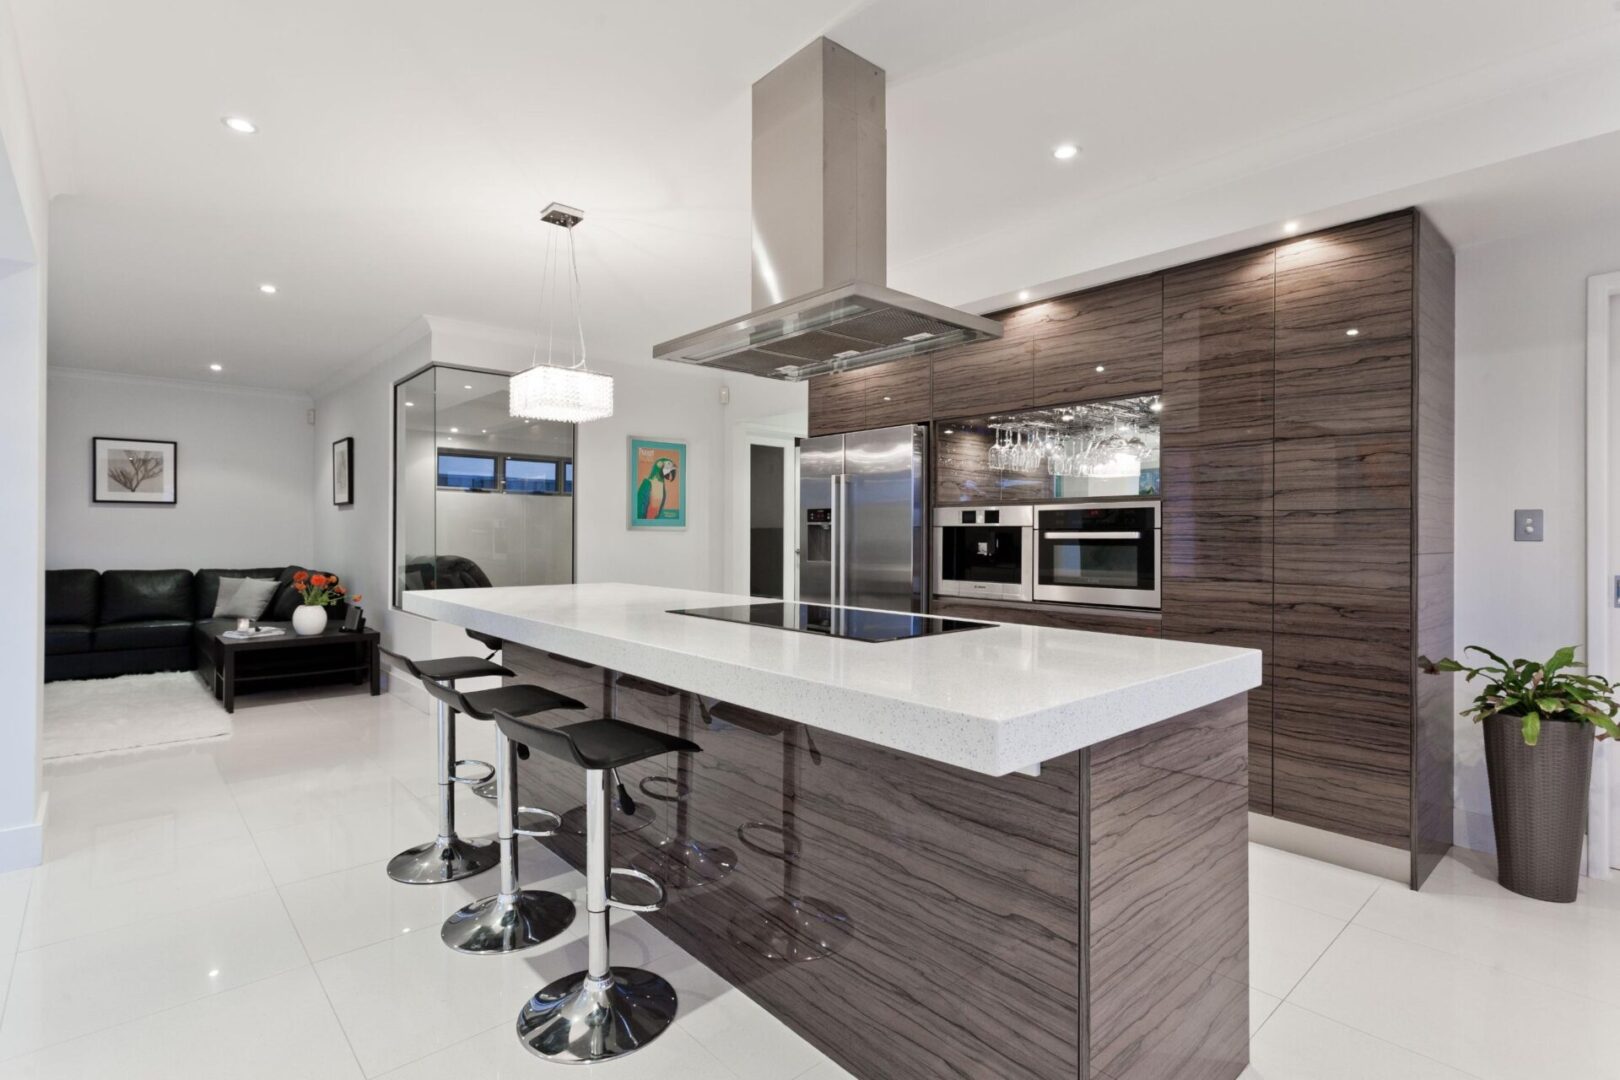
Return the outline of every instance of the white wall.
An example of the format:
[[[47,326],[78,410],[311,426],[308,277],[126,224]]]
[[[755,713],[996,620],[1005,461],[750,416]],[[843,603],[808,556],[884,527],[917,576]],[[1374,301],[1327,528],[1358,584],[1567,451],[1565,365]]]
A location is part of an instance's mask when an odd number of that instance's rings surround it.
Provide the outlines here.
[[[315,449],[307,414],[313,402],[303,395],[73,370],[58,357],[49,374],[46,566],[53,568],[85,567],[94,569],[239,567],[308,564],[314,553],[313,516],[308,481]],[[176,505],[132,506],[97,504],[91,500],[91,438],[100,435],[177,441]]]
[[[48,202],[9,5],[0,1],[0,369],[4,374],[4,393],[0,395],[0,450],[8,464],[0,526],[0,558],[12,572],[7,595],[9,613],[0,631],[0,685],[7,686],[6,718],[0,725],[0,872],[41,861],[44,808],[39,785],[39,742],[43,664],[43,606],[45,451],[47,251]]]
[[[1620,219],[1557,233],[1535,235],[1459,249],[1457,262],[1456,645],[1480,644],[1510,657],[1546,657],[1559,646],[1584,643],[1585,422],[1586,277],[1620,270]],[[1494,849],[1481,737],[1472,723],[1458,719],[1457,842],[1486,852]],[[1546,510],[1544,542],[1516,544],[1512,537],[1512,511],[1523,507]],[[1458,707],[1474,696],[1459,682]]]

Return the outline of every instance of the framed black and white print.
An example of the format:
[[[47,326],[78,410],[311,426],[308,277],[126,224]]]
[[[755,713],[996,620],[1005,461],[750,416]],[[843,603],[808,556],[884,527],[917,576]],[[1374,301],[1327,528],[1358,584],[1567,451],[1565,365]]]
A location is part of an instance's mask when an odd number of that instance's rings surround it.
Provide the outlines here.
[[[173,441],[147,440],[112,437],[92,437],[92,498],[95,503],[174,505],[177,501],[177,443]]]
[[[334,506],[353,505],[353,437],[345,437],[334,442],[332,446],[332,499]]]

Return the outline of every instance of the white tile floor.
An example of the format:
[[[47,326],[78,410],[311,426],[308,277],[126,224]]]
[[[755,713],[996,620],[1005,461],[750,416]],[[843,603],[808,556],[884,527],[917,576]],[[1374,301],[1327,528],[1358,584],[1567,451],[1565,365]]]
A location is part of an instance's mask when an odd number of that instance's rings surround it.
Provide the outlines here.
[[[491,876],[440,888],[395,886],[382,873],[387,857],[432,833],[431,720],[397,699],[338,694],[316,698],[246,698],[229,741],[47,768],[51,810],[45,867],[0,877],[0,1078],[219,1078],[448,1080],[580,1075],[529,1057],[511,1033],[516,1010],[535,987],[583,963],[582,920],[561,940],[514,958],[465,958],[442,947],[436,929],[447,913],[490,888]],[[1577,905],[1540,905],[1499,890],[1482,859],[1450,858],[1421,894],[1363,875],[1258,847],[1252,848],[1252,1065],[1246,1080],[1449,1078],[1620,1080],[1620,1059],[1602,1019],[1620,984],[1620,883],[1589,883]],[[611,1080],[839,1080],[845,1073],[638,918],[624,916],[614,943],[618,959],[654,966],[678,987],[683,1012],[674,1030],[645,1051],[599,1071]],[[537,845],[525,844],[526,880],[578,896],[580,879]],[[469,797],[459,801],[468,833],[493,829],[492,808]],[[463,724],[462,756],[489,756],[487,726]]]

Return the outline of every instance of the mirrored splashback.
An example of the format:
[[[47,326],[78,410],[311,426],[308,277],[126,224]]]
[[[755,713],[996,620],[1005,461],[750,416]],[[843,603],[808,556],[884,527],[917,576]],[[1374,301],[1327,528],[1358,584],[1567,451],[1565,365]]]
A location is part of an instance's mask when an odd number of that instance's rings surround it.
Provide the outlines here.
[[[575,425],[510,417],[507,374],[434,364],[395,384],[394,481],[395,485],[394,604],[405,590],[570,583],[574,575]]]
[[[937,504],[1025,501],[1116,496],[1159,496],[1160,398],[1156,395],[1133,397],[936,423],[936,500]]]

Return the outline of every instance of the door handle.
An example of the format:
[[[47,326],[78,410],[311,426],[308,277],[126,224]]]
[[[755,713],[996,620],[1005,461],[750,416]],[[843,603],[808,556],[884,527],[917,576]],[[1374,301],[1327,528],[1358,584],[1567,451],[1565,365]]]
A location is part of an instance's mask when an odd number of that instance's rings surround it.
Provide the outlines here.
[[[1044,532],[1040,534],[1042,540],[1068,541],[1077,540],[1139,540],[1142,536],[1141,531],[1117,532],[1066,531],[1062,532]]]

